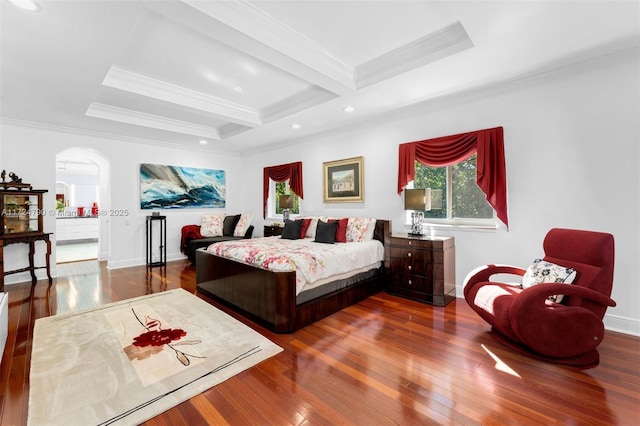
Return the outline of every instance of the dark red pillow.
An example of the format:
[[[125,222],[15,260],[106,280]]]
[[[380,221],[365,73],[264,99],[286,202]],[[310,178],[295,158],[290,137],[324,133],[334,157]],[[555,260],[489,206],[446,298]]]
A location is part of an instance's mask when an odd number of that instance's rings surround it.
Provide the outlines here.
[[[335,237],[335,242],[338,243],[346,243],[346,234],[347,230],[348,218],[337,219],[338,224],[337,227]],[[330,221],[328,222],[333,222],[337,220],[328,220]]]
[[[300,238],[303,239],[306,237],[306,234],[311,222],[311,220],[310,218],[307,218],[303,219],[299,219],[303,222],[302,223],[300,231]]]

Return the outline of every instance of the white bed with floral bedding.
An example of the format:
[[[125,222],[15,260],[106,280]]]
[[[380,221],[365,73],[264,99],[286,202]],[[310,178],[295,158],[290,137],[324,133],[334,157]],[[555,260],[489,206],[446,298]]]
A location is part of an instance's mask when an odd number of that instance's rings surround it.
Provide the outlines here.
[[[384,248],[381,242],[376,240],[330,244],[319,243],[309,238],[293,240],[283,239],[279,237],[268,237],[252,239],[222,242],[209,246],[206,250],[212,254],[275,272],[296,272],[296,294],[336,279],[342,279],[360,272],[379,267],[384,258]]]
[[[196,250],[196,280],[197,294],[206,299],[224,306],[278,333],[290,333],[382,290],[385,282],[385,246],[391,234],[391,222],[383,219],[379,220],[368,218],[304,218],[293,221],[298,228],[290,227],[291,223],[285,223],[282,237],[267,237],[218,243],[207,248]],[[332,230],[328,222],[338,222]]]

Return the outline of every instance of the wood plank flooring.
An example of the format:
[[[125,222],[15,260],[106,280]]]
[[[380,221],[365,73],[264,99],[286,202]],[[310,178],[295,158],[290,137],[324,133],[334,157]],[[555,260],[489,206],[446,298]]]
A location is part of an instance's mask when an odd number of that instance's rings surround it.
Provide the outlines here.
[[[489,333],[489,327],[459,298],[442,309],[392,296],[382,292],[290,335],[273,334],[250,322],[245,322],[284,348],[283,352],[174,408],[148,421],[146,425],[204,425],[208,424],[259,425],[326,425],[330,424],[379,425],[634,425],[640,423],[640,338],[608,331],[600,347],[601,363],[596,368],[584,370],[537,361],[511,351],[494,340]],[[33,324],[37,318],[91,307],[114,301],[180,287],[195,293],[195,269],[186,261],[172,261],[164,268],[136,267],[109,271],[100,263],[94,261],[58,265],[60,275],[49,288],[46,281],[39,281],[33,289],[30,283],[9,285],[9,334],[0,369],[0,424],[5,425],[26,425],[29,385],[29,370]]]

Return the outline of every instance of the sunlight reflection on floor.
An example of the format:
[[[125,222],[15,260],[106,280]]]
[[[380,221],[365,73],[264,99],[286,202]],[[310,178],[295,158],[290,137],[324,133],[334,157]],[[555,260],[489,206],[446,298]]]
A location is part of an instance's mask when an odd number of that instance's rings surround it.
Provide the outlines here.
[[[483,344],[481,346],[496,362],[495,368],[500,371],[507,373],[516,377],[521,378],[521,376],[512,369],[498,357],[493,353]]]

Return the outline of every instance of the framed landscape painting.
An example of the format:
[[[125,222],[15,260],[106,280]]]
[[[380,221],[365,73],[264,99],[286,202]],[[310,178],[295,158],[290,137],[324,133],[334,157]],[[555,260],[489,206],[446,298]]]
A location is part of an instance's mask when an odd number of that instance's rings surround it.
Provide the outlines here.
[[[149,164],[140,164],[140,209],[174,209],[197,208],[224,208],[226,200],[225,170],[217,170],[163,165]]]
[[[364,202],[364,190],[363,171],[364,161],[362,156],[347,159],[323,163],[324,202],[328,203],[333,202]]]

